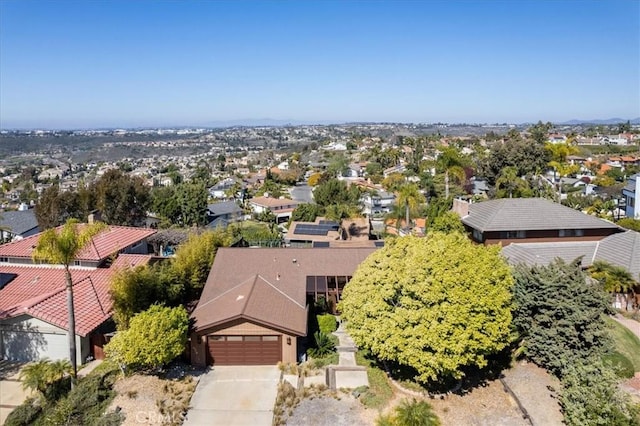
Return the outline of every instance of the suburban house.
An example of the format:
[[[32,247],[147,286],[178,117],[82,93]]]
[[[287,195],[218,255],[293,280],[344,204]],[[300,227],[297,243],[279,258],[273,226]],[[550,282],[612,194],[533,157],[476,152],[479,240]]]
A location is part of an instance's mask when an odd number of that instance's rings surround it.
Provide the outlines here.
[[[191,336],[191,362],[195,365],[274,365],[279,362],[297,362],[304,351],[302,342],[307,334],[307,323],[309,312],[309,304],[322,298],[334,306],[339,301],[342,290],[360,264],[376,248],[220,248],[218,252],[199,301],[192,315],[194,331]]]
[[[298,206],[299,202],[290,199],[278,198],[274,198],[266,195],[262,197],[256,197],[249,200],[249,205],[253,212],[257,214],[263,213],[269,209],[276,217],[277,223],[285,222],[289,220],[294,209]]]
[[[208,205],[207,212],[207,218],[209,222],[207,227],[212,228],[220,228],[225,229],[228,225],[228,224],[242,220],[242,209],[235,201],[231,200],[232,201],[226,201],[210,204]]]
[[[8,242],[21,239],[39,233],[39,227],[33,209],[21,208],[16,211],[9,211],[0,213],[0,244],[4,242]],[[22,206],[27,206],[23,204]]]
[[[31,257],[32,249],[37,245],[39,234],[0,246],[0,359],[19,361],[31,361],[47,357],[54,360],[68,358],[68,315],[66,305],[66,282],[64,268],[60,265],[51,265],[34,262]],[[106,341],[105,334],[114,330],[114,324],[110,321],[112,313],[112,302],[108,292],[110,279],[117,270],[147,263],[152,258],[147,253],[146,239],[156,231],[148,229],[112,226],[97,235],[93,240],[79,255],[70,270],[72,276],[76,322],[76,342],[78,359],[83,361],[90,356],[97,358],[103,357],[102,348]]]
[[[612,223],[581,212],[543,198],[505,198],[474,203],[470,203],[462,200],[454,200],[454,209],[461,217],[462,222],[474,241],[485,244],[500,244],[504,246],[516,242],[593,241],[598,241],[610,235],[625,231]]]
[[[356,247],[374,247],[376,242],[370,240],[371,227],[368,218],[355,218],[345,219],[340,222],[331,221],[318,217],[315,222],[306,222],[296,221],[292,222],[285,237],[285,244],[290,247]]]
[[[622,194],[625,199],[626,203],[626,217],[640,220],[640,172],[631,176],[628,180],[626,186],[622,189]]]
[[[539,265],[546,265],[558,257],[567,262],[580,258],[582,268],[588,268],[596,261],[603,261],[623,268],[630,273],[635,280],[640,284],[640,233],[629,230],[622,233],[613,234],[598,241],[580,241],[536,243],[513,243],[503,248],[502,253],[512,265],[523,264],[530,266]],[[640,303],[640,295],[636,295],[636,303]]]
[[[208,189],[209,194],[212,198],[221,199],[226,199],[230,197],[228,193],[234,186],[238,185],[242,188],[244,186],[241,180],[234,178],[226,178],[217,183]]]
[[[396,197],[393,193],[381,190],[378,190],[373,193],[365,193],[362,197],[363,213],[370,217],[379,217],[391,212],[396,202]]]

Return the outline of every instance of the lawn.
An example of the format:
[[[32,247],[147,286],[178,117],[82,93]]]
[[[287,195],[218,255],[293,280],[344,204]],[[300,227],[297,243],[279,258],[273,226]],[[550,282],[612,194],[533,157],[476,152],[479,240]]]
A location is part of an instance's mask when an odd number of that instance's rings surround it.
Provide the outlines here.
[[[613,338],[615,351],[622,355],[630,361],[636,372],[640,371],[640,339],[636,336],[628,329],[614,320],[608,318],[607,321],[611,327],[611,334]]]
[[[370,408],[381,409],[385,407],[393,397],[394,393],[388,378],[385,372],[377,366],[374,360],[370,359],[364,351],[355,352],[357,365],[366,366],[369,383],[369,389],[361,396],[360,400],[366,407]]]

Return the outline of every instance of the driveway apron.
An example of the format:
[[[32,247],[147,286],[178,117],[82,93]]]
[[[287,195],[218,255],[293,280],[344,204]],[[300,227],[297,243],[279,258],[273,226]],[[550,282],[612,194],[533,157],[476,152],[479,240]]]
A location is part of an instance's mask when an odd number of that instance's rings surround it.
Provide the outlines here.
[[[277,388],[281,373],[276,366],[218,366],[202,376],[191,399],[190,406],[184,425],[191,426],[217,425],[224,426],[272,426],[273,410],[277,394]]]

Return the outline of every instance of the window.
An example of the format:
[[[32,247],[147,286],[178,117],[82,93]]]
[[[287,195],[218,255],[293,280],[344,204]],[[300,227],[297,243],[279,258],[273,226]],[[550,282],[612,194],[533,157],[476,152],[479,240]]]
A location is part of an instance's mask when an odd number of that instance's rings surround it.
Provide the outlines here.
[[[562,229],[560,230],[559,231],[559,237],[572,237],[576,236],[577,237],[584,236],[584,230],[582,229]]]
[[[9,261],[7,257],[0,257],[0,262],[7,262]]]
[[[261,336],[244,336],[244,341],[253,342],[257,341],[261,341]]]
[[[526,238],[526,231],[519,230],[521,231],[504,231],[500,232],[500,238],[503,239],[519,239]]]
[[[484,236],[482,232],[476,229],[473,229],[473,233],[472,231],[473,237],[474,239],[479,242],[483,242],[484,240]]]
[[[226,336],[226,340],[229,341],[241,341],[243,340],[243,336]]]
[[[265,341],[276,341],[278,340],[278,336],[262,336],[262,340]]]

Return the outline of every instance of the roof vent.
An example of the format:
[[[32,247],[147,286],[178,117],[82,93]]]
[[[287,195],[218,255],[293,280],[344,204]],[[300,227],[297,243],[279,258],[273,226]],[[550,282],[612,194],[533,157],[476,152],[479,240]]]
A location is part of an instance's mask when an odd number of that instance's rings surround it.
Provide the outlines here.
[[[240,301],[240,300],[244,299],[244,295],[238,295],[236,299],[236,301]]]

